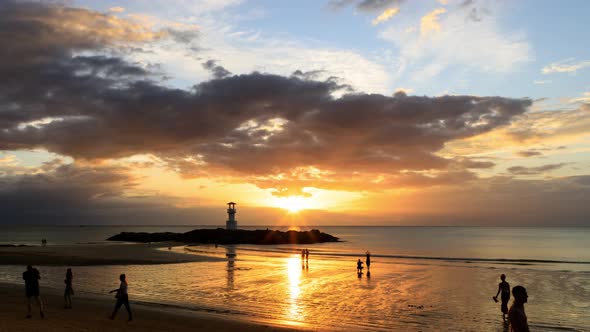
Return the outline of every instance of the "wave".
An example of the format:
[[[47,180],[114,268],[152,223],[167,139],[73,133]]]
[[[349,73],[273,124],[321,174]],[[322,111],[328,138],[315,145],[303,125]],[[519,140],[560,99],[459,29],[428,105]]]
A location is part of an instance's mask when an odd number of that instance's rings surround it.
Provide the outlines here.
[[[474,257],[456,257],[434,256],[406,255],[394,254],[372,254],[371,258],[399,259],[418,260],[428,260],[454,262],[463,262],[468,263],[475,262],[523,265],[548,264],[563,264],[590,265],[589,261],[560,260],[544,259],[516,258],[496,258]],[[249,247],[235,246],[234,248],[242,251],[290,254],[300,254],[301,248],[281,248]],[[342,257],[364,257],[365,253],[347,252],[339,252],[328,250],[318,250],[314,249],[312,255],[316,256],[333,257],[337,258]],[[199,252],[207,253],[206,249]],[[193,252],[198,252],[198,250],[190,250]]]

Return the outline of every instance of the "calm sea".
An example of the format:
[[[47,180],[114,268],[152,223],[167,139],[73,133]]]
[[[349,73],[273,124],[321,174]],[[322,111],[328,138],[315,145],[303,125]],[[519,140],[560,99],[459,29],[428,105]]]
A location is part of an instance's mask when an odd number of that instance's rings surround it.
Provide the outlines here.
[[[116,288],[118,274],[123,272],[128,275],[132,300],[198,311],[213,311],[249,320],[275,322],[306,329],[359,331],[413,330],[454,331],[504,331],[507,327],[502,323],[498,304],[490,299],[496,292],[500,274],[504,272],[510,285],[524,284],[530,296],[527,311],[532,331],[590,331],[590,228],[414,227],[316,227],[339,238],[344,242],[310,245],[309,263],[302,262],[299,253],[303,246],[292,245],[272,246],[241,245],[232,247],[196,246],[187,251],[181,246],[172,250],[222,257],[229,253],[237,253],[236,259],[225,262],[170,264],[164,270],[159,266],[131,266],[74,267],[76,292],[80,294],[103,296],[107,290]],[[39,244],[41,238],[47,238],[49,245],[99,242],[122,231],[165,231],[182,232],[203,226],[90,226],[80,227],[60,226],[42,227],[0,226],[0,243],[23,244]],[[44,276],[43,287],[62,288],[64,267],[38,267]],[[0,270],[0,281],[21,284],[22,266],[3,266]],[[372,254],[371,276],[357,276],[355,263],[368,249]],[[258,226],[244,229],[267,228]]]

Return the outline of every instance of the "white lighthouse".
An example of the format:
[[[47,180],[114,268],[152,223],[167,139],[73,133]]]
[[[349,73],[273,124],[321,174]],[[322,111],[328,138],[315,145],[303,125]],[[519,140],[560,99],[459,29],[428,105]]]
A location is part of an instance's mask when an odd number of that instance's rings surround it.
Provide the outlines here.
[[[228,215],[228,219],[226,222],[226,229],[229,230],[236,230],[237,228],[237,221],[235,218],[236,211],[235,207],[236,203],[232,202],[228,202],[230,203],[227,203],[228,207],[227,211]]]

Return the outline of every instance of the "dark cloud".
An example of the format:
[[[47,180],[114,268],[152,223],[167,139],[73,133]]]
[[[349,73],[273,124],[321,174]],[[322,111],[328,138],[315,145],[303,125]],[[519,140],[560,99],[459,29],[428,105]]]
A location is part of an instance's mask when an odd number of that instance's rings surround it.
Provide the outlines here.
[[[186,44],[190,44],[198,39],[199,35],[199,32],[195,29],[176,29],[168,28],[164,30],[172,39],[180,43]]]
[[[16,223],[36,221],[47,219],[53,221],[58,221],[63,218],[74,220],[78,217],[87,214],[90,209],[94,213],[99,212],[95,205],[106,199],[119,200],[123,191],[133,186],[134,180],[126,174],[126,169],[113,167],[82,167],[75,165],[61,165],[61,161],[55,161],[44,166],[45,172],[34,174],[17,175],[0,177],[0,212],[5,223]]]
[[[506,169],[511,173],[515,175],[535,175],[543,173],[552,171],[563,167],[567,163],[561,163],[557,164],[549,164],[536,167],[532,167],[516,166]]]
[[[392,211],[400,211],[399,215],[407,215],[406,223],[416,222],[421,224],[440,225],[474,225],[513,226],[537,225],[564,226],[590,226],[590,206],[587,199],[590,194],[590,176],[574,176],[541,180],[521,180],[505,177],[495,177],[487,179],[481,179],[466,186],[456,187],[443,187],[426,191],[420,191],[392,200],[385,195],[382,201],[374,197],[369,198],[376,205],[389,206]]]
[[[526,150],[522,151],[519,151],[515,154],[521,157],[529,157],[542,156],[543,154],[544,153],[534,150]]]
[[[0,224],[34,224],[38,225],[49,224],[117,224],[121,225],[138,224],[165,224],[171,220],[176,224],[210,223],[216,214],[221,225],[223,216],[212,209],[184,209],[175,207],[175,199],[159,196],[133,196],[125,193],[135,187],[136,179],[128,174],[128,169],[122,167],[81,165],[71,164],[64,165],[57,160],[44,166],[41,173],[0,177]]]
[[[466,158],[455,158],[457,159],[453,162],[461,169],[487,169],[492,168],[496,165],[495,164],[494,162],[487,161],[483,161]]]
[[[474,0],[465,0],[458,6],[461,7],[469,7],[475,4],[477,2]]]
[[[215,60],[208,60],[207,62],[203,63],[203,68],[204,68],[210,71],[215,79],[219,79],[224,78],[231,75],[232,73],[227,70],[223,67],[219,65],[217,65]]]
[[[398,6],[406,0],[330,0],[328,4],[329,7],[336,10],[341,9],[348,6],[354,6],[357,10],[365,12],[370,12],[381,11],[387,8],[392,7]]]

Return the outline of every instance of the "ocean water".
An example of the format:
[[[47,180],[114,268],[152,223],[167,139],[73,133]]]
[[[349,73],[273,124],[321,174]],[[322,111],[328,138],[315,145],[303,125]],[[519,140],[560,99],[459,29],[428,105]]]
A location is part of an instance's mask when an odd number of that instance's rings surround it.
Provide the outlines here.
[[[499,306],[490,299],[496,293],[500,273],[506,273],[509,284],[526,286],[530,297],[526,309],[532,331],[590,331],[590,228],[493,228],[471,227],[320,227],[322,231],[340,237],[343,242],[310,245],[309,263],[302,262],[299,252],[304,247],[293,245],[269,246],[240,245],[216,248],[212,246],[174,247],[175,251],[222,257],[234,252],[237,258],[221,262],[212,262],[159,265],[100,266],[74,267],[76,293],[102,297],[109,290],[117,287],[117,276],[125,272],[129,279],[131,300],[199,311],[217,312],[243,319],[275,323],[307,329],[350,331],[506,331],[507,327],[502,323]],[[39,227],[27,228],[2,226],[0,230],[0,243],[38,243],[43,236],[52,244],[99,242],[111,235],[124,231],[184,231],[199,227],[118,227]],[[64,267],[38,267],[44,277],[42,286],[61,289],[63,282]],[[22,266],[1,266],[0,281],[21,284]],[[357,275],[355,262],[369,249],[372,254],[371,275]]]

